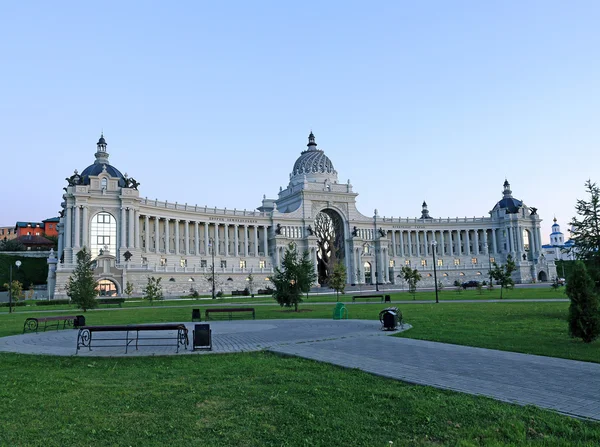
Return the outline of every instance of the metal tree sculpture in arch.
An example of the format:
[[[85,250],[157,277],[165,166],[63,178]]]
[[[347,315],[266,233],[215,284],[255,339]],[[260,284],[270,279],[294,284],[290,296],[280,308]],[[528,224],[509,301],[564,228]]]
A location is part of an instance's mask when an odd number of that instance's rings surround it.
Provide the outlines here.
[[[314,231],[317,241],[318,280],[321,285],[327,284],[334,267],[337,262],[343,262],[345,257],[344,238],[344,225],[341,217],[336,211],[329,209],[325,209],[318,213],[315,219]]]

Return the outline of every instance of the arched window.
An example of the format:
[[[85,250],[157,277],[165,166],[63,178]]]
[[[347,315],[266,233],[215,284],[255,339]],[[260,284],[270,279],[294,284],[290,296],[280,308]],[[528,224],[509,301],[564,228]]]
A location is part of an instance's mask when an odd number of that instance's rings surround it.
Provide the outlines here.
[[[107,251],[112,255],[116,255],[117,237],[117,223],[115,217],[106,212],[101,212],[93,216],[90,227],[90,247],[92,258],[93,259],[100,254],[100,250]]]
[[[101,189],[107,189],[107,178],[102,178],[101,181]]]

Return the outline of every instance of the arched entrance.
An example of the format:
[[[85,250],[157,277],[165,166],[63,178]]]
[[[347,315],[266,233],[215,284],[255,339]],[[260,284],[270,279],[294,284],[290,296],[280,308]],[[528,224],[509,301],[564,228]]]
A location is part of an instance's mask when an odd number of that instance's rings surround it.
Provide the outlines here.
[[[98,290],[99,296],[116,296],[118,293],[118,289],[116,284],[112,281],[108,279],[102,279],[98,281],[98,285],[96,290]]]
[[[371,264],[368,262],[364,262],[363,266],[365,279],[365,284],[371,284],[372,282]]]
[[[547,275],[545,271],[540,271],[538,274],[538,280],[544,282],[548,280],[548,279]]]
[[[319,284],[323,285],[327,284],[334,267],[339,262],[345,262],[344,226],[343,221],[339,213],[331,209],[324,209],[318,213],[315,219],[315,228],[314,233],[317,239],[317,246],[318,278]]]

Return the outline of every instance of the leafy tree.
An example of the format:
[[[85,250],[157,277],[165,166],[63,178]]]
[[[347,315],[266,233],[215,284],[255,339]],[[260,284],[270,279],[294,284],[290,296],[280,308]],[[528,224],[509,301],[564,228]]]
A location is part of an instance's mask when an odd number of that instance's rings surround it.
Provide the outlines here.
[[[272,280],[275,287],[273,294],[274,299],[283,307],[294,307],[298,312],[298,304],[302,302],[302,294],[308,292],[311,286],[315,283],[317,276],[314,270],[314,265],[309,256],[307,251],[300,257],[294,244],[290,244],[286,249],[282,262],[281,269],[276,267]]]
[[[408,291],[413,295],[413,300],[415,300],[415,295],[416,293],[417,283],[423,278],[417,269],[412,269],[409,265],[404,265],[401,270],[402,278],[407,282],[409,289]]]
[[[150,275],[147,280],[147,285],[143,288],[144,298],[145,299],[149,300],[152,306],[155,300],[162,300],[163,298],[162,286],[161,285],[162,278],[156,278]]]
[[[575,206],[576,211],[578,215],[571,220],[571,238],[574,242],[573,250],[576,258],[585,261],[590,269],[590,272],[597,280],[600,272],[600,188],[589,180],[585,183],[585,189],[589,196],[589,200],[578,199]]]
[[[98,284],[94,277],[93,270],[93,264],[91,260],[91,253],[84,246],[77,254],[77,264],[74,272],[69,279],[67,285],[67,294],[76,305],[85,312],[89,309],[97,308],[98,304],[96,298],[98,294]]]
[[[12,283],[5,283],[4,286],[8,291],[9,289],[9,294],[11,294],[13,302],[16,304],[24,295],[23,292],[23,287],[22,283],[17,280],[13,280]]]
[[[134,291],[134,284],[128,281],[124,290],[124,293],[130,298]]]
[[[594,283],[587,271],[584,262],[577,261],[568,279],[566,287],[566,292],[570,299],[569,315],[568,319],[569,323],[569,332],[572,337],[580,338],[586,343],[590,343],[600,336],[600,310],[599,301],[594,289]]]
[[[442,280],[438,281],[437,289],[440,294],[443,291],[444,287],[444,285],[442,281],[440,281]]]
[[[510,289],[514,286],[514,282],[512,278],[512,274],[516,269],[516,265],[511,255],[508,255],[506,261],[505,265],[499,265],[495,262],[493,263],[493,267],[491,271],[491,277],[497,281],[501,286],[501,290],[500,299],[504,298],[503,297],[503,289]]]
[[[19,241],[15,239],[11,239],[0,242],[0,251],[26,251],[26,247]]]
[[[251,296],[254,297],[254,291],[256,287],[254,275],[250,274],[249,275],[247,278],[247,288]]]
[[[339,301],[339,293],[345,294],[346,279],[347,273],[345,265],[341,262],[337,262],[333,268],[333,272],[329,279],[329,283],[330,287],[336,291],[336,301]]]
[[[476,289],[479,295],[481,295],[483,292],[483,284],[481,282],[477,282]]]

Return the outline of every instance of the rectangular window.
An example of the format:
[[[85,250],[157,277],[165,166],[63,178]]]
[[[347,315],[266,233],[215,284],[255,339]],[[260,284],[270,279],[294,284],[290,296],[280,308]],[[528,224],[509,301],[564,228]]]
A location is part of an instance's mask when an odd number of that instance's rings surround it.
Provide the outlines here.
[[[261,260],[260,262],[259,260],[259,268],[263,269],[266,268],[266,262],[265,260]]]
[[[240,263],[239,264],[241,269],[245,269],[246,267],[246,261],[244,260],[240,260]]]
[[[161,258],[160,261],[160,266],[166,266],[167,264],[167,259],[165,258]]]
[[[205,260],[201,260],[200,263],[200,267],[202,268],[206,268],[207,266],[207,261]]]
[[[494,257],[490,257],[490,264],[491,264],[495,263],[495,259]]]
[[[439,267],[443,266],[443,260],[439,259],[437,261],[437,266],[441,266]]]
[[[459,264],[460,266],[460,259],[456,258],[455,260],[454,258],[454,265],[458,266]]]
[[[411,265],[411,261],[409,260],[405,260],[405,265],[409,266]]]
[[[427,260],[423,259],[421,261],[421,265],[423,266],[427,266]]]
[[[187,268],[187,259],[181,259],[180,262],[180,266],[185,268],[186,266]]]
[[[395,262],[394,260],[390,260],[389,263],[389,267],[393,267],[395,266]]]
[[[471,261],[473,265],[476,265],[477,263],[477,258],[472,258]]]
[[[223,260],[222,259],[220,263],[221,267],[222,268],[227,268],[227,261]]]

